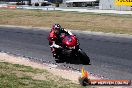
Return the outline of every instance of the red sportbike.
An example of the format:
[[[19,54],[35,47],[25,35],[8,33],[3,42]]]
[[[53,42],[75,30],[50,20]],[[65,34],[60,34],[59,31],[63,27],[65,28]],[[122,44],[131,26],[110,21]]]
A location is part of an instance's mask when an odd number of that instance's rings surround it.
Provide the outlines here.
[[[67,60],[65,59],[71,60],[71,59],[75,61],[76,60],[78,60],[84,63],[85,64],[89,64],[90,63],[90,59],[89,58],[86,54],[86,53],[81,50],[83,49],[80,49],[78,40],[75,35],[68,35],[62,34],[61,36],[62,42],[60,46],[62,47],[60,48],[56,48],[56,53],[58,57],[59,60]]]

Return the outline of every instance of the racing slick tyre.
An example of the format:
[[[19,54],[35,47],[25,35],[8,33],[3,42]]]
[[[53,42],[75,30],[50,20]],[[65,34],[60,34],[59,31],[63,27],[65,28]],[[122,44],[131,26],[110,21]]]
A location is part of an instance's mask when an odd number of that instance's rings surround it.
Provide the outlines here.
[[[90,60],[88,56],[87,57],[86,53],[81,50],[79,50],[79,55],[80,53],[79,57],[80,55],[80,60],[85,64],[90,64]]]

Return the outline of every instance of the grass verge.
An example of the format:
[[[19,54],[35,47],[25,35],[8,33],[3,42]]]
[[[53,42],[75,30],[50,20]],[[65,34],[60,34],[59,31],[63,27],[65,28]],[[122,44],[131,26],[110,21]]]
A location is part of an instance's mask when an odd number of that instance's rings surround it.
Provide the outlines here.
[[[107,14],[103,14],[85,13],[70,12],[56,11],[51,11],[33,10],[27,10],[9,9],[0,9],[0,24],[3,25],[14,25],[25,26],[42,27],[51,27],[52,24],[57,23],[61,24],[64,28],[72,29],[93,31],[102,32],[106,32],[121,33],[132,34],[132,15],[121,15]]]
[[[54,76],[54,75],[50,73],[46,70],[35,69],[31,67],[17,64],[13,64],[5,62],[0,62],[0,88],[84,88],[80,86],[80,85],[72,83],[71,81],[64,79],[60,77]]]

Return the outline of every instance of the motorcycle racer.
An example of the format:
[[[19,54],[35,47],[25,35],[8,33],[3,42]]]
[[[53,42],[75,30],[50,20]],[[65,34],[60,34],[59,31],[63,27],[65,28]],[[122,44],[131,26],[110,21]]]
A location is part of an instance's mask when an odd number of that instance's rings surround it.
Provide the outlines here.
[[[57,57],[56,48],[61,48],[61,46],[60,46],[62,42],[61,34],[63,33],[67,35],[74,35],[69,31],[68,31],[63,28],[62,29],[60,24],[55,24],[53,25],[48,37],[49,43],[51,50],[52,54],[53,52],[53,57],[57,58],[55,57]]]

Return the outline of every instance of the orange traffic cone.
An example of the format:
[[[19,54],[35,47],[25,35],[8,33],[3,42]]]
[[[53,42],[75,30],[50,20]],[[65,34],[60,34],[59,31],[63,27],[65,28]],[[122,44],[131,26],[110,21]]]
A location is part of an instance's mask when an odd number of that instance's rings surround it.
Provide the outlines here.
[[[86,86],[90,84],[90,79],[87,77],[89,76],[88,71],[86,71],[85,72],[84,67],[82,67],[82,75],[83,76],[79,77],[79,81],[82,86]]]

